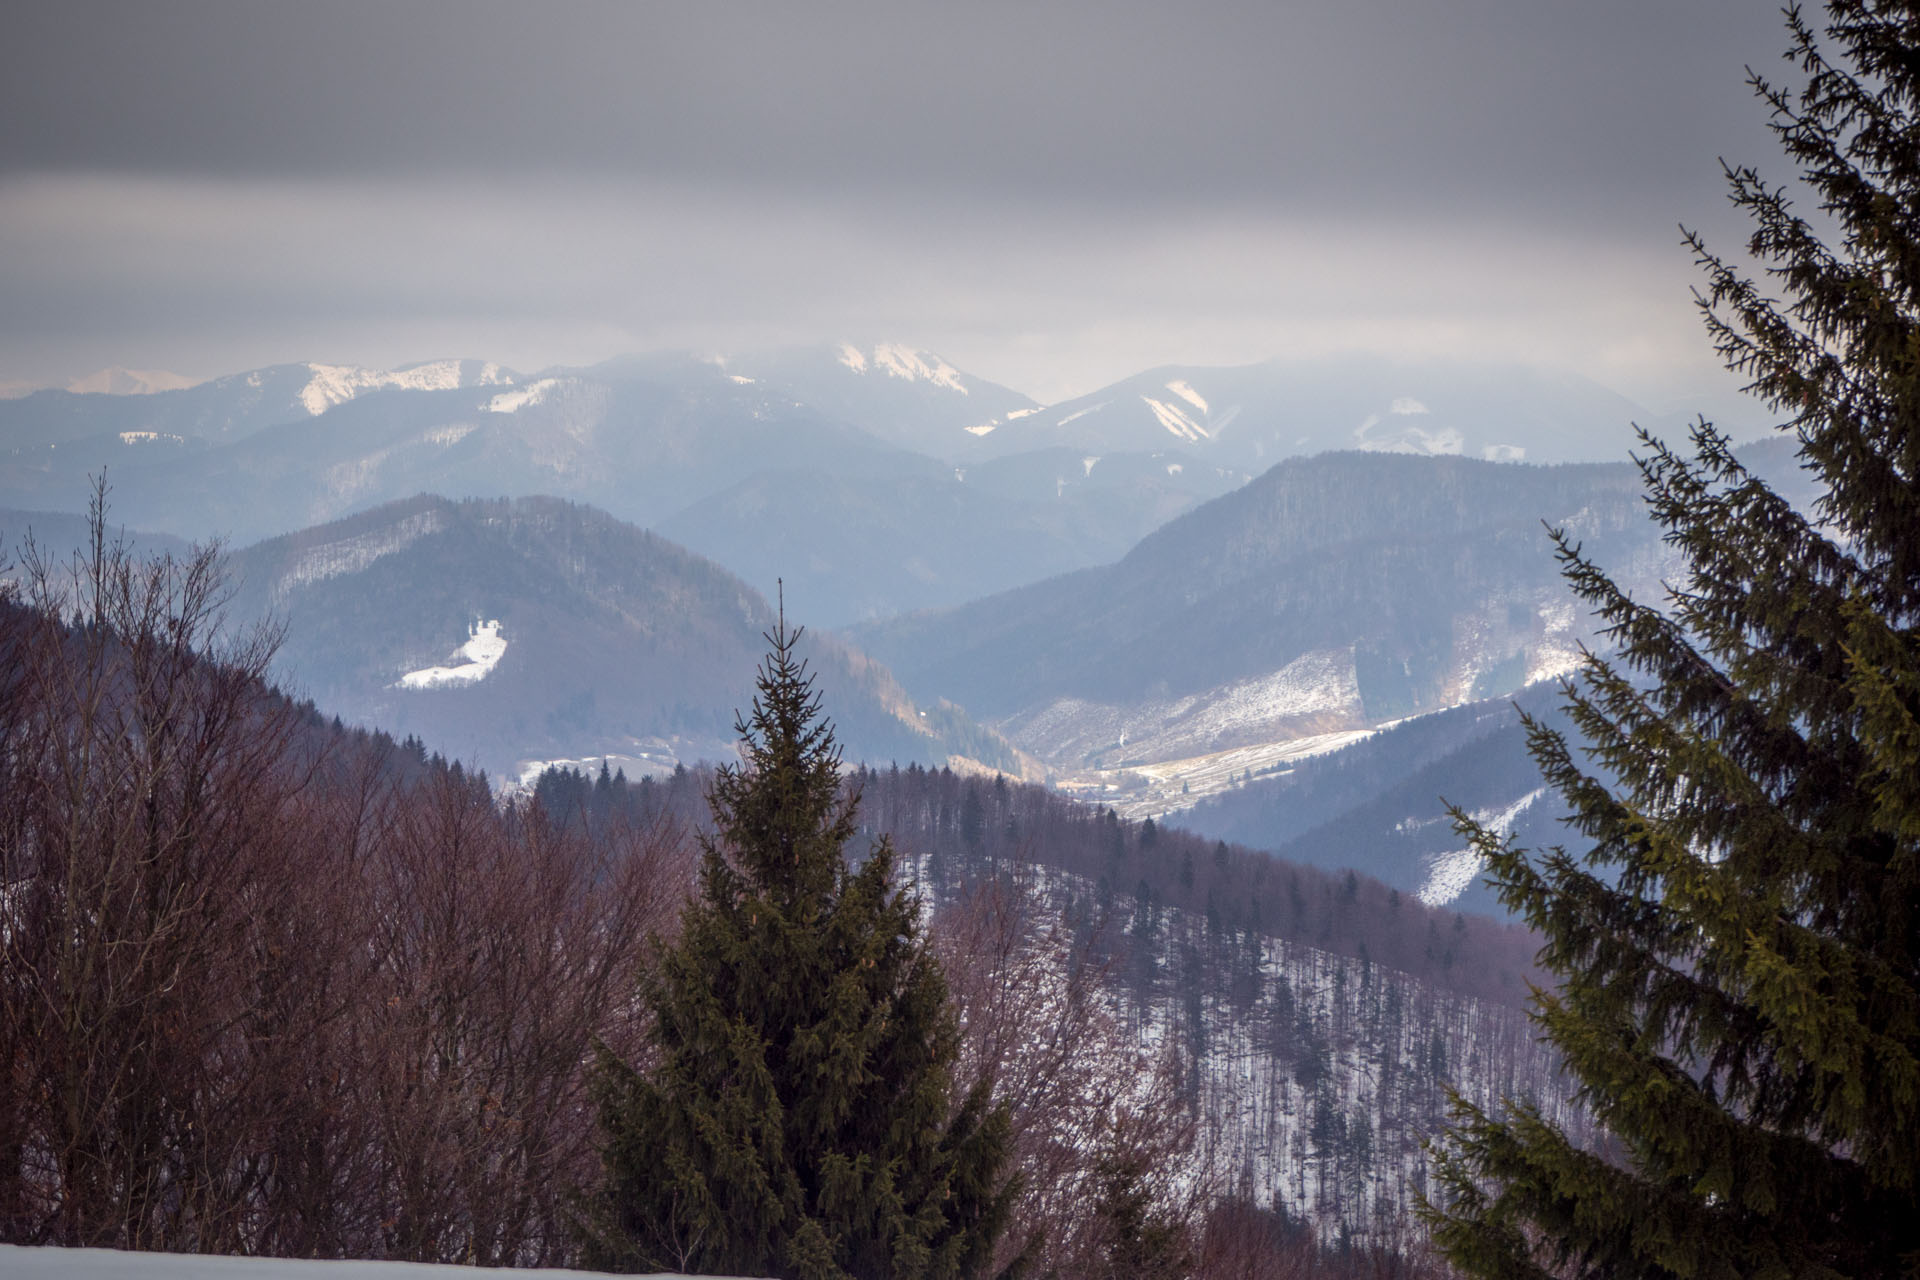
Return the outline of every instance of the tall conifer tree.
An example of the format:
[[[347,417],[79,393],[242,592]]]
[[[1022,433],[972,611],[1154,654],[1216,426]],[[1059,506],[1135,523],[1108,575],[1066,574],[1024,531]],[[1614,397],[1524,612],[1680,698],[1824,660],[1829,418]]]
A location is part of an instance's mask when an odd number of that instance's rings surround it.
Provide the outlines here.
[[[684,912],[681,936],[641,981],[657,1056],[643,1069],[606,1057],[597,1076],[607,1183],[589,1225],[589,1258],[595,1265],[824,1280],[846,1277],[964,1277],[983,1273],[1017,1190],[1006,1172],[1010,1118],[981,1082],[955,1105],[952,1071],[959,1041],[945,980],[920,931],[918,899],[893,885],[894,853],[884,839],[855,870],[843,852],[856,831],[856,797],[844,794],[832,730],[782,617],[771,636],[750,718],[738,723],[745,761],[719,770],[710,800],[717,833],[704,843],[699,897]]]
[[[1821,215],[1818,226],[1751,169],[1729,170],[1732,198],[1756,224],[1748,249],[1784,300],[1688,235],[1710,282],[1701,302],[1717,350],[1793,431],[1821,497],[1810,515],[1794,509],[1741,466],[1721,434],[1702,423],[1686,457],[1650,439],[1641,464],[1652,508],[1692,571],[1661,609],[1628,599],[1572,545],[1559,548],[1572,585],[1603,617],[1617,656],[1590,659],[1568,703],[1586,750],[1534,724],[1531,746],[1589,848],[1527,853],[1468,825],[1507,901],[1546,936],[1543,961],[1560,979],[1536,1015],[1617,1144],[1603,1155],[1577,1149],[1538,1111],[1515,1105],[1498,1117],[1464,1106],[1441,1152],[1431,1223],[1442,1249],[1471,1273],[1502,1276],[1911,1276],[1920,1271],[1920,570],[1920,3],[1832,0],[1824,33],[1788,11],[1797,92],[1752,80]]]

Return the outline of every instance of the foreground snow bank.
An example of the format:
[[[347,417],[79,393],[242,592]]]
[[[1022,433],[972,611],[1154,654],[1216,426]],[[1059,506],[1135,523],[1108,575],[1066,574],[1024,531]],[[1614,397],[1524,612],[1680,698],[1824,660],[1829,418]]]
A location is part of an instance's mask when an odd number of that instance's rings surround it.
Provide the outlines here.
[[[384,1262],[291,1260],[0,1245],[0,1276],[8,1280],[288,1280],[472,1280],[511,1277],[518,1280],[580,1280],[599,1273],[547,1269],[506,1271],[459,1266]],[[687,1280],[663,1276],[656,1280]]]

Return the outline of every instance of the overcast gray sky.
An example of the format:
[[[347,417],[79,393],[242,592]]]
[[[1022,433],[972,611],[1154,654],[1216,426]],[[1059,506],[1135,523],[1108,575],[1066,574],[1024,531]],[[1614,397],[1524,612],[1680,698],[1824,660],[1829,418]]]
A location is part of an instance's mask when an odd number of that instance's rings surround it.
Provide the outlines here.
[[[1559,364],[1659,407],[1719,382],[1688,300],[1695,275],[1675,230],[1684,219],[1734,249],[1742,230],[1726,209],[1717,156],[1787,178],[1742,68],[1786,73],[1778,8],[1764,0],[1386,0],[952,3],[89,3],[64,0],[16,7],[0,50],[0,381],[56,382],[110,364],[203,376],[302,358],[383,365],[455,354],[529,368],[663,346],[723,350],[826,337],[902,340],[1050,400],[1159,362],[1228,362],[1356,349]]]

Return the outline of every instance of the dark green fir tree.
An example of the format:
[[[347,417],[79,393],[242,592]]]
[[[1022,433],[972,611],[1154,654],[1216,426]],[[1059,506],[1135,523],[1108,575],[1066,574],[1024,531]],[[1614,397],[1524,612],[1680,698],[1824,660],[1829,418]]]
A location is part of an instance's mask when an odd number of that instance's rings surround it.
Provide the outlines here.
[[[686,908],[680,935],[642,978],[641,995],[652,1020],[652,1056],[640,1067],[604,1055],[597,1076],[606,1183],[588,1219],[588,1262],[595,1266],[820,1280],[975,1276],[985,1274],[1017,1190],[1006,1168],[1011,1120],[983,1082],[957,1098],[953,1074],[959,1036],[943,975],[922,934],[918,898],[894,884],[894,853],[883,840],[856,869],[848,865],[857,799],[844,793],[832,730],[783,618],[772,633],[750,717],[739,724],[744,762],[719,770],[710,799],[716,833],[704,843],[699,897]]]
[[[1733,201],[1752,217],[1757,278],[1688,237],[1710,281],[1700,302],[1720,355],[1786,423],[1820,495],[1813,512],[1796,511],[1743,467],[1721,434],[1702,423],[1686,456],[1649,439],[1642,465],[1651,507],[1691,570],[1658,608],[1626,598],[1576,547],[1560,544],[1571,583],[1604,619],[1615,656],[1588,662],[1569,703],[1583,748],[1532,725],[1532,750],[1572,811],[1576,848],[1528,852],[1474,830],[1505,900],[1545,936],[1543,962],[1558,978],[1536,1013],[1610,1139],[1583,1151],[1538,1111],[1511,1104],[1494,1115],[1463,1105],[1441,1150],[1429,1220],[1443,1252],[1472,1274],[1507,1277],[1884,1277],[1920,1275],[1920,435],[1920,3],[1833,0],[1821,29],[1789,10],[1794,89],[1753,80],[1811,200],[1807,213],[1750,169],[1729,170]]]

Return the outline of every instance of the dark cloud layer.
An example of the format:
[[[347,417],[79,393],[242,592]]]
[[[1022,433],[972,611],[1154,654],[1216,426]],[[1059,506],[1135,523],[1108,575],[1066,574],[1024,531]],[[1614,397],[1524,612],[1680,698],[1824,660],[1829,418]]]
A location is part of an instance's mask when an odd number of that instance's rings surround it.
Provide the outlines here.
[[[1674,230],[1685,219],[1732,243],[1715,158],[1760,162],[1776,156],[1741,68],[1776,68],[1780,17],[1765,0],[1416,0],[979,3],[502,3],[498,0],[63,3],[16,6],[0,49],[0,379],[55,380],[108,362],[209,374],[275,359],[395,361],[458,353],[532,365],[649,345],[715,345],[848,334],[916,341],[1047,396],[1157,360],[1247,360],[1279,352],[1376,347],[1571,363],[1594,376],[1671,382],[1708,364],[1685,303],[1693,277]]]
[[[655,177],[921,188],[1020,198],[1210,205],[1246,201],[1317,206],[1390,197],[1456,204],[1518,198],[1547,207],[1605,207],[1698,178],[1720,147],[1754,136],[1740,68],[1778,46],[1778,18],[1754,0],[1351,0],[1305,3],[802,3],[185,3],[64,3],[17,12],[0,58],[0,168],[265,175],[561,170]]]

